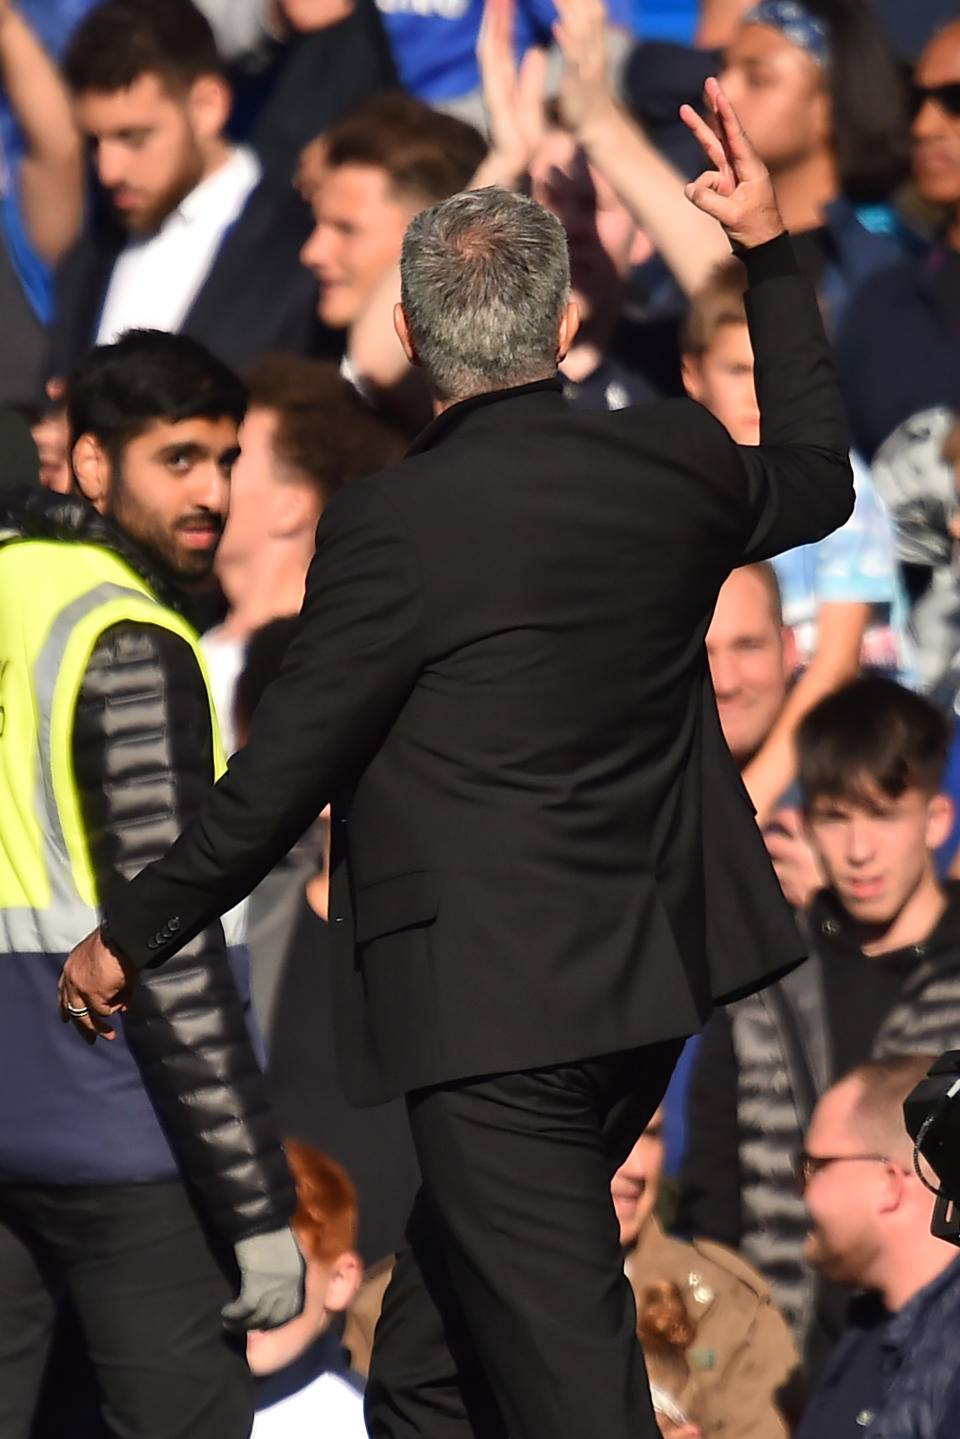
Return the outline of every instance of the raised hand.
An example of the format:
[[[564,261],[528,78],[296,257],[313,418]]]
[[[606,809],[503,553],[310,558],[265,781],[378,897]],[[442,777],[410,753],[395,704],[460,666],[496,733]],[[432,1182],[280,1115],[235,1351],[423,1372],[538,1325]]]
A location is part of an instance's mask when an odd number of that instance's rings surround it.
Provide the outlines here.
[[[558,18],[553,27],[554,37],[563,55],[564,65],[558,98],[563,121],[574,134],[579,136],[594,120],[603,120],[617,105],[610,85],[606,35],[606,10],[601,0],[555,0]]]
[[[716,126],[712,129],[688,104],[681,107],[680,117],[698,140],[706,155],[716,168],[706,171],[685,187],[687,198],[699,209],[719,222],[732,242],[747,248],[753,248],[781,234],[784,229],[768,170],[755,152],[731,104],[716,79],[711,77],[706,81],[705,96]]]
[[[518,183],[528,169],[543,133],[544,125],[543,95],[546,72],[546,54],[541,48],[533,47],[527,51],[518,67],[515,59],[513,38],[514,0],[486,0],[477,49],[483,99],[490,132],[491,150],[473,183]]]

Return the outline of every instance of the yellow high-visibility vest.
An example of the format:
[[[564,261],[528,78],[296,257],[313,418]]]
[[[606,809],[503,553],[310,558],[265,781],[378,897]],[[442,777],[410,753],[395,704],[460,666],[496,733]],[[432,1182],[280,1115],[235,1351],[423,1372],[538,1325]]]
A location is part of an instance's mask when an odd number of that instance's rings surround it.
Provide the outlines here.
[[[31,538],[8,540],[0,545],[0,953],[65,953],[99,922],[97,882],[90,856],[73,765],[72,741],[74,714],[88,662],[102,633],[119,622],[134,621],[161,627],[180,637],[191,648],[204,679],[209,702],[216,776],[226,768],[210,686],[197,635],[187,621],[160,601],[144,580],[119,556],[97,545]]]

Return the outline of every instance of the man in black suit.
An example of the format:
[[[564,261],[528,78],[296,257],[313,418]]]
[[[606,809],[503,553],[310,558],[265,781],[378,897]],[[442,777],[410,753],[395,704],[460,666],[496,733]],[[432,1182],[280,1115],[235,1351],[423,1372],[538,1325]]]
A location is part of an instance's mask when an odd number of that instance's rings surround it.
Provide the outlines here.
[[[431,381],[437,416],[401,464],[340,494],[324,512],[297,636],[227,775],[166,857],[106,900],[106,924],[73,951],[60,988],[88,1039],[105,1033],[139,967],[158,963],[250,888],[330,797],[334,802],[331,907],[339,1061],[352,1097],[368,1104],[404,1092],[424,1183],[380,1323],[367,1400],[372,1436],[634,1439],[656,1433],[609,1194],[610,1177],[658,1104],[683,1036],[700,1027],[714,1004],[758,987],[796,963],[803,951],[719,726],[703,642],[715,597],[731,568],[826,534],[849,515],[853,496],[840,398],[812,289],[798,275],[765,171],[714,81],[710,92],[724,142],[687,112],[715,164],[689,191],[744,250],[765,443],[740,449],[706,410],[688,400],[612,413],[574,412],[564,401],[555,371],[576,329],[560,223],[527,199],[495,189],[455,196],[414,219],[405,238],[398,334]]]
[[[58,277],[56,311],[47,359],[47,375],[66,376],[93,343],[111,343],[128,328],[151,328],[185,333],[200,341],[227,364],[240,368],[276,348],[305,354],[317,347],[316,284],[298,262],[299,251],[311,230],[311,213],[291,188],[265,180],[252,150],[231,146],[224,133],[231,101],[209,24],[190,0],[105,0],[86,16],[71,38],[63,64],[78,127],[92,145],[95,168],[109,204],[100,206],[92,227],[67,258]]]

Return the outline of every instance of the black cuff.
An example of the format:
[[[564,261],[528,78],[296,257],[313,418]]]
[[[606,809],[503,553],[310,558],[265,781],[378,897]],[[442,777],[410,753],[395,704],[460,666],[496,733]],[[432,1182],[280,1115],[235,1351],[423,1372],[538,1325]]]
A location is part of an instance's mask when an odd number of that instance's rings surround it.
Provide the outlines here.
[[[766,280],[797,275],[799,271],[795,254],[788,232],[784,232],[757,246],[749,248],[734,246],[734,253],[746,266],[749,286],[752,288]]]

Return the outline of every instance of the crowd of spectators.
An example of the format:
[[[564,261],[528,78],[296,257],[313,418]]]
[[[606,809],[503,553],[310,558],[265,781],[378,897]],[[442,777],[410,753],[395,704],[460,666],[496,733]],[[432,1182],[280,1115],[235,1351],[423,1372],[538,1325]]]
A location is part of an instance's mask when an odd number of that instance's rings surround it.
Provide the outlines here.
[[[525,190],[564,224],[581,327],[560,372],[571,405],[612,410],[689,393],[746,446],[761,436],[742,267],[715,222],[687,202],[683,187],[701,167],[676,114],[717,73],[771,177],[801,268],[816,285],[848,408],[857,499],[850,521],[822,542],[734,572],[722,589],[705,642],[721,724],[785,894],[809,942],[808,960],[770,988],[718,1011],[686,1051],[666,1101],[612,1181],[612,1197],[661,1431],[678,1439],[864,1435],[948,1439],[960,1372],[960,1257],[929,1233],[933,1204],[903,1128],[901,1104],[937,1054],[960,1045],[960,742],[952,733],[960,698],[960,11],[954,0],[703,0],[696,14],[675,6],[683,41],[649,37],[640,9],[616,0],[349,0],[0,0],[0,483],[78,493],[64,409],[74,371],[90,349],[138,329],[189,335],[242,376],[248,401],[214,578],[187,587],[228,753],[242,745],[252,713],[294,630],[321,511],[338,489],[395,463],[430,416],[429,396],[392,330],[402,234],[418,211],[461,190],[492,185]],[[360,1397],[374,1326],[418,1178],[401,1104],[355,1112],[340,1096],[326,996],[329,824],[324,814],[251,896],[247,917],[253,1009],[299,1203],[292,1227],[308,1264],[304,1313],[278,1330],[248,1337],[260,1439],[364,1434]],[[48,1372],[72,1374],[69,1419],[48,1391],[33,1436],[106,1434],[68,1315]]]

